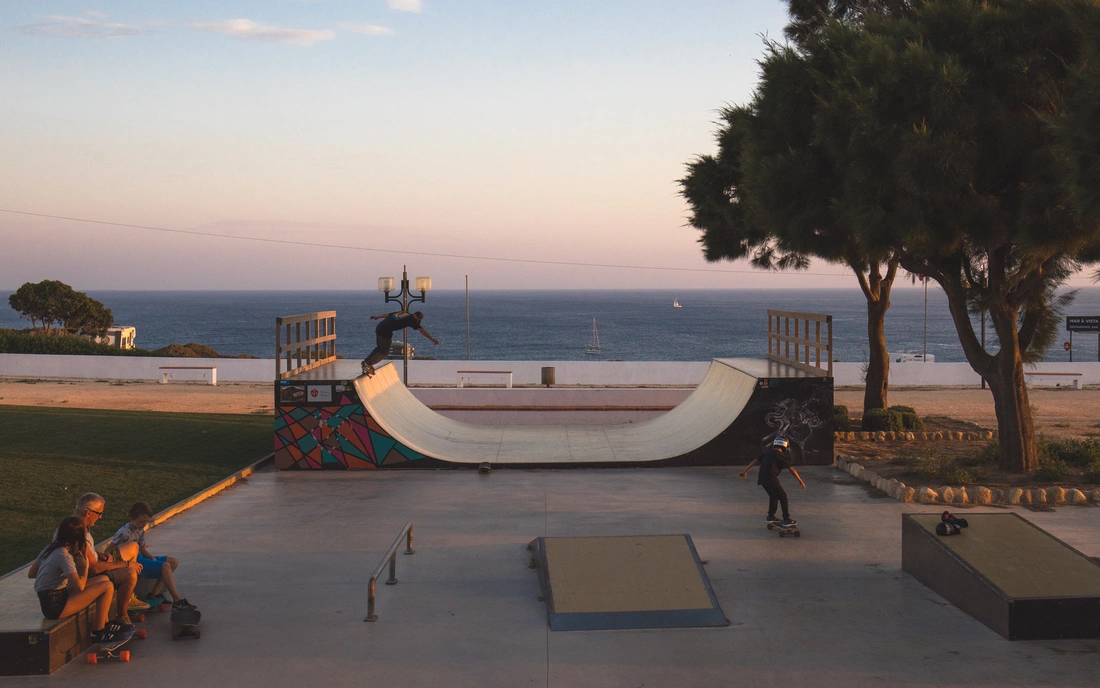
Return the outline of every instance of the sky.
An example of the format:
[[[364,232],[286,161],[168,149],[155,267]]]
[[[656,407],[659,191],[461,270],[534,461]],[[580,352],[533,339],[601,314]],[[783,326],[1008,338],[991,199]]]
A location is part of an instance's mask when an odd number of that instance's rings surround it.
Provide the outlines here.
[[[677,183],[694,156],[715,151],[716,120],[722,107],[749,100],[766,37],[781,38],[787,6],[778,0],[620,0],[533,2],[525,0],[194,0],[190,2],[23,0],[0,3],[0,209],[0,232],[0,288],[13,289],[27,280],[59,279],[81,289],[374,289],[379,276],[429,275],[435,288],[499,289],[635,289],[856,287],[855,277],[841,268],[817,263],[805,274],[760,273],[743,263],[705,263]]]

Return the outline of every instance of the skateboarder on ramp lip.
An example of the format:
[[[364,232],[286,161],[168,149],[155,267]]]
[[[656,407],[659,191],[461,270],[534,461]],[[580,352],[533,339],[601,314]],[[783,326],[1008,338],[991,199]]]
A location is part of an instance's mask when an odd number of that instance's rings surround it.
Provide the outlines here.
[[[377,345],[362,362],[363,372],[369,376],[374,376],[374,364],[385,359],[389,354],[394,332],[409,327],[414,328],[436,345],[440,342],[421,326],[424,315],[419,311],[411,314],[405,311],[396,311],[398,312],[370,315],[370,320],[381,320],[376,329]]]
[[[768,524],[780,524],[784,526],[793,526],[798,523],[790,517],[787,494],[779,481],[779,473],[785,468],[797,479],[802,489],[806,489],[806,484],[792,465],[786,455],[790,443],[783,437],[777,437],[773,442],[772,447],[751,462],[739,475],[740,480],[745,479],[750,469],[759,465],[758,484],[763,487],[769,497],[769,505],[767,519]],[[783,517],[781,522],[776,517],[777,505],[781,505]]]

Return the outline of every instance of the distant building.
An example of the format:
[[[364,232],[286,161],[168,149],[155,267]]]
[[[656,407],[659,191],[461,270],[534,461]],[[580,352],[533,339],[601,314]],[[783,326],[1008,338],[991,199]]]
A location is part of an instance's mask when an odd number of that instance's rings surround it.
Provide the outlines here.
[[[135,348],[136,328],[129,326],[121,326],[117,325],[109,328],[104,336],[96,338],[97,343],[105,344],[116,348],[125,349],[131,349]]]
[[[932,354],[928,354],[926,359],[924,355],[912,352],[905,352],[907,353],[893,354],[889,354],[890,360],[897,363],[928,362],[935,362],[935,356]]]

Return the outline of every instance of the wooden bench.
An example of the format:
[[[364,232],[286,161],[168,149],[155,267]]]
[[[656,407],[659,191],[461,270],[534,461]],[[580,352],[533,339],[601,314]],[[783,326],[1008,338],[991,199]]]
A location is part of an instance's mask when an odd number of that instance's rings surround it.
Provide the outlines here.
[[[0,676],[48,675],[59,669],[68,662],[84,653],[91,645],[90,620],[95,608],[94,604],[76,615],[58,620],[48,620],[43,617],[32,579],[27,578],[25,566],[0,579],[0,658]]]
[[[1054,372],[1032,371],[1024,371],[1025,379],[1028,386],[1034,386],[1037,381],[1053,383],[1053,386],[1060,387],[1064,385],[1070,386],[1074,389],[1080,389],[1080,382],[1083,374],[1078,372]],[[1050,378],[1050,380],[1043,380],[1043,378]],[[1049,383],[1045,386],[1052,386]]]
[[[160,366],[159,368],[161,375],[161,383],[167,385],[171,371],[190,370],[210,371],[210,384],[216,387],[217,371],[217,366]]]
[[[506,375],[506,388],[512,388],[513,376],[513,371],[509,370],[456,370],[458,376],[457,387],[463,388],[466,377],[477,375]]]

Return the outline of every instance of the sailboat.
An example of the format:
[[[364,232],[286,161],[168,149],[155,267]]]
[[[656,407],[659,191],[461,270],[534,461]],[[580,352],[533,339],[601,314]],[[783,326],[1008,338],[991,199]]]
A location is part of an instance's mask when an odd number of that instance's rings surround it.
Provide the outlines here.
[[[673,308],[682,308],[678,301],[678,298],[674,298]]]
[[[595,317],[593,319],[592,340],[585,346],[585,353],[589,355],[601,354],[601,351]]]

